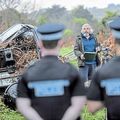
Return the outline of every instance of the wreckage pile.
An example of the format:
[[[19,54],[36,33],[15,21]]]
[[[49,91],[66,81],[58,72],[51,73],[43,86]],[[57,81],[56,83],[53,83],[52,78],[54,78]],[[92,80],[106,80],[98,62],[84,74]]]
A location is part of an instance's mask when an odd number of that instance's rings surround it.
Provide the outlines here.
[[[97,37],[99,44],[100,42],[101,49],[100,56],[101,62],[102,64],[105,59],[107,60],[107,61],[112,58],[115,54],[115,47],[114,38],[113,38],[111,33],[108,33],[110,34],[106,36],[104,32],[102,31],[100,31]]]
[[[34,38],[34,36],[29,34],[24,34],[24,33],[20,35],[16,37],[15,37],[12,39],[10,38],[2,42],[0,42],[0,71],[5,71],[7,69],[9,73],[21,74],[27,65],[28,66],[29,64],[33,64],[31,63],[38,58],[36,45]]]

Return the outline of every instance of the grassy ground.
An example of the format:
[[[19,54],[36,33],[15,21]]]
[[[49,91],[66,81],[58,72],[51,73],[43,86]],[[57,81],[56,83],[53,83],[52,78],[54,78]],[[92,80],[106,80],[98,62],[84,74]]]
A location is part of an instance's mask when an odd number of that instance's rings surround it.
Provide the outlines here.
[[[0,101],[0,120],[25,120],[25,118],[17,112],[9,109]],[[83,120],[104,120],[105,116],[105,109],[101,110],[93,115],[88,112],[86,106],[82,112],[82,116]]]
[[[8,109],[0,100],[0,120],[25,120],[24,117],[15,111]]]
[[[0,120],[25,120],[24,117],[17,112],[15,111],[13,111],[9,109],[5,106],[3,105],[1,101],[0,102]],[[104,120],[105,116],[105,109],[101,110],[95,114],[93,115],[88,112],[86,106],[82,112],[82,116],[83,120]],[[61,54],[63,56],[73,50],[69,47],[70,48],[62,48],[60,52],[60,56]],[[76,60],[74,60],[70,62],[73,63],[71,64],[77,65]]]
[[[62,48],[60,51],[60,55],[62,55],[63,56],[72,51],[72,48],[70,47],[66,47],[68,48]]]
[[[62,48],[60,51],[60,55],[63,56],[64,56],[68,53],[74,50],[72,49],[74,48],[68,47],[66,48]],[[70,61],[70,63],[77,67],[77,62],[74,58],[74,60]]]
[[[83,120],[104,120],[105,118],[105,109],[103,109],[95,113],[94,115],[88,112],[86,107],[85,107],[82,113],[82,116]]]

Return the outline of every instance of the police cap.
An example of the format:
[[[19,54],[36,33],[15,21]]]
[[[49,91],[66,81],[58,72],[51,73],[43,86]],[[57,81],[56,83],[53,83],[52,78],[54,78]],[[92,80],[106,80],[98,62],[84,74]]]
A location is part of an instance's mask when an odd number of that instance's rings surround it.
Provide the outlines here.
[[[118,17],[117,17],[111,21],[109,22],[109,26],[112,31],[113,37],[118,38],[116,39],[120,39],[120,16]]]
[[[58,24],[51,23],[47,24],[41,25],[37,27],[37,31],[40,35],[41,33],[41,40],[46,41],[60,40],[62,38],[64,29],[65,29],[65,26],[62,24]]]
[[[120,31],[120,16],[118,17],[117,17],[110,22],[109,25],[109,27],[112,29],[116,29],[114,30]]]

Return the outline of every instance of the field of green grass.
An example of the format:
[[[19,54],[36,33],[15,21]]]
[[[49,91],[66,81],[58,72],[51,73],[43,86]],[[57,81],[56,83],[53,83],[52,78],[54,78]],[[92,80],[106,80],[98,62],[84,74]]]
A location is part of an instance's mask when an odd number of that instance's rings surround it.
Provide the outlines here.
[[[9,109],[0,101],[0,120],[25,120],[25,118],[17,112]],[[88,112],[86,106],[82,112],[82,116],[83,120],[104,120],[105,116],[104,118],[105,114],[105,109],[102,110],[98,112],[93,115]]]
[[[0,100],[0,120],[25,120],[25,118],[17,112],[9,109],[10,108],[7,108]],[[101,110],[93,115],[87,111],[87,110],[86,106],[82,112],[82,120],[104,120],[105,116],[105,109]]]
[[[13,111],[9,109],[4,105],[3,104],[0,100],[0,120],[25,120],[24,117],[17,112],[15,111]],[[105,109],[101,110],[93,115],[88,112],[86,106],[82,112],[82,116],[83,120],[104,120],[105,116]],[[61,54],[63,56],[73,50],[69,47],[70,48],[62,48],[60,52],[60,56]],[[74,65],[77,65],[76,60],[72,61],[70,62]]]
[[[68,53],[73,51],[73,48],[69,47],[65,48],[62,48],[60,51],[60,55],[63,56],[64,56]],[[75,59],[71,61],[70,62],[70,63],[77,67],[77,60]]]
[[[0,120],[25,120],[24,117],[17,112],[9,109],[0,101]]]
[[[61,47],[60,54],[61,55],[63,56],[70,52],[73,51],[71,47],[67,47],[65,48],[64,46],[62,49]]]

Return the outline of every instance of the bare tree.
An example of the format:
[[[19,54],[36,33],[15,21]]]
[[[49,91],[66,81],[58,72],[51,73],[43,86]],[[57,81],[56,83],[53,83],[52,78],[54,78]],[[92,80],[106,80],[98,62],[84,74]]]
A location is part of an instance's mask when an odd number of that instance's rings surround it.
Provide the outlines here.
[[[11,11],[12,13],[13,9],[16,9],[19,5],[21,1],[22,0],[0,0],[0,6],[2,19],[2,23],[1,24],[5,23],[3,24],[5,24],[5,29],[9,27],[10,25]]]
[[[33,6],[31,2],[29,1],[25,1],[27,2],[21,2],[20,6],[19,7],[19,11],[22,13],[29,13],[29,10],[30,12],[33,8]]]
[[[3,9],[1,10],[5,9],[12,8],[17,8],[21,1],[22,0],[0,0],[0,7]]]

